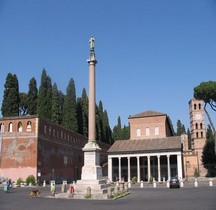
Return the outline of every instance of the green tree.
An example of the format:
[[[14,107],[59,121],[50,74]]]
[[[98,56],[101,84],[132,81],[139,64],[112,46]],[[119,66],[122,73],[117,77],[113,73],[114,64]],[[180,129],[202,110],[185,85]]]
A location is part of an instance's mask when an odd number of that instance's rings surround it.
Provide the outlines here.
[[[33,115],[37,114],[37,106],[38,94],[37,83],[35,78],[34,77],[30,80],[29,84],[29,88],[27,96],[27,101],[28,113],[29,115]]]
[[[167,116],[167,119],[168,123],[170,126],[171,131],[173,136],[177,135],[176,134],[174,128],[173,129],[173,124],[169,116]]]
[[[82,91],[82,115],[83,131],[83,135],[87,137],[88,135],[88,102],[89,104],[87,95],[86,91],[85,87]]]
[[[216,82],[214,81],[209,81],[207,82],[203,82],[198,85],[198,86],[194,88],[194,98],[199,100],[203,100],[204,102],[204,109],[208,119],[213,133],[213,137],[215,141],[216,142],[216,132],[215,127],[212,121],[209,113],[206,108],[208,104],[210,106],[212,110],[216,111]],[[216,143],[215,144],[215,154],[216,152]]]
[[[59,124],[62,124],[63,122],[63,108],[64,104],[65,96],[60,90],[59,92]]]
[[[51,121],[58,124],[60,123],[60,105],[59,92],[57,86],[56,82],[55,84],[54,82],[52,89],[52,106]]]
[[[28,97],[26,93],[20,93],[19,96],[20,100],[19,105],[19,114],[20,116],[24,116],[28,114]]]
[[[78,97],[80,98],[77,98],[77,115],[78,129],[78,133],[79,133],[83,135],[83,111],[82,107],[83,105],[82,98]]]
[[[121,129],[122,129],[121,124],[121,120],[120,116],[118,116],[117,123],[117,124],[118,125],[114,126],[113,131],[113,139],[114,141],[119,140],[123,139],[122,138],[122,136],[121,132],[122,134]]]
[[[78,127],[77,122],[77,108],[76,95],[75,84],[73,79],[70,79],[69,83],[66,90],[66,94],[64,102],[63,111],[63,125],[67,128],[72,130],[75,132],[77,132]]]
[[[181,135],[186,133],[185,127],[181,122],[180,120],[177,120],[177,131],[176,135],[178,136],[182,136]]]
[[[130,137],[130,127],[125,125],[124,126],[122,129],[122,139],[129,139]]]
[[[202,158],[202,162],[204,166],[208,171],[208,176],[216,176],[216,156],[214,148],[215,148],[215,143],[213,133],[211,128],[209,124],[208,126],[206,135],[207,141],[206,139],[206,143],[203,149]]]
[[[190,150],[192,148],[191,143],[191,133],[189,129],[187,130],[188,140],[188,149]]]
[[[4,87],[4,94],[3,98],[1,112],[2,110],[2,115],[3,117],[14,116],[18,116],[19,114],[19,87],[18,80],[16,74],[14,74],[8,73]]]
[[[51,79],[47,74],[46,70],[44,69],[42,70],[41,81],[40,88],[39,88],[37,112],[39,115],[44,117],[50,120],[51,119],[52,103],[52,88]]]

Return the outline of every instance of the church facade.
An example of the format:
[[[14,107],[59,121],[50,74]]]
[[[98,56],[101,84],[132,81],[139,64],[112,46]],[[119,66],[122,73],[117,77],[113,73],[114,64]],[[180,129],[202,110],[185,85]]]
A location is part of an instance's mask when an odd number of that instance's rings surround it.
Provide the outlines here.
[[[114,143],[108,151],[108,177],[110,181],[124,180],[129,181],[134,177],[136,177],[138,182],[143,181],[148,181],[154,179],[159,182],[169,180],[172,176],[176,176],[180,179],[186,178],[194,176],[196,171],[202,176],[206,176],[206,171],[202,165],[201,157],[203,148],[206,140],[205,121],[203,102],[198,100],[193,99],[189,101],[191,138],[192,148],[189,148],[188,140],[188,136],[184,134],[180,136],[175,136],[172,132],[170,122],[166,114],[154,111],[146,111],[129,117],[130,131],[130,140],[119,140]]]

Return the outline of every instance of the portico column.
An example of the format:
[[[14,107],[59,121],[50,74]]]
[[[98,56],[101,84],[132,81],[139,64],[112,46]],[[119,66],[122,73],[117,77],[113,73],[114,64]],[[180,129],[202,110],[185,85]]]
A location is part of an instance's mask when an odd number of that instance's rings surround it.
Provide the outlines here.
[[[151,171],[150,160],[150,156],[147,156],[148,162],[148,182],[151,176]]]
[[[108,157],[108,178],[112,183],[113,179],[112,166],[112,157]]]
[[[178,178],[181,179],[182,179],[182,161],[181,154],[178,154],[177,157],[177,162],[178,174]]]
[[[167,169],[168,175],[168,179],[169,181],[171,177],[170,168],[170,155],[167,155]]]
[[[121,181],[121,157],[118,157],[119,163],[119,181]]]
[[[141,157],[137,156],[137,181],[140,182],[140,158]]]
[[[158,182],[161,182],[161,177],[160,164],[160,155],[157,156],[158,160]]]
[[[131,178],[130,165],[130,157],[127,157],[128,161],[128,182],[130,182]]]

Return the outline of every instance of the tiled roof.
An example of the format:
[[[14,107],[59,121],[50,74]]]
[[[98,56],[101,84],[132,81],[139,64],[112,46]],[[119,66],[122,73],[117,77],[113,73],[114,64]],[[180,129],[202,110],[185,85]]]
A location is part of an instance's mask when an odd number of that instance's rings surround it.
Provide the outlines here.
[[[131,116],[130,114],[129,119],[132,118],[148,117],[154,116],[158,116],[165,115],[165,116],[167,115],[163,113],[150,110],[148,110],[146,111],[141,113],[135,114],[137,115],[133,115]]]
[[[114,143],[108,151],[108,153],[120,153],[139,152],[153,152],[157,150],[158,151],[167,151],[176,150],[180,151],[181,149],[181,137],[179,136],[174,136],[172,137],[168,137],[160,139],[148,139],[142,140],[118,140],[114,142]]]

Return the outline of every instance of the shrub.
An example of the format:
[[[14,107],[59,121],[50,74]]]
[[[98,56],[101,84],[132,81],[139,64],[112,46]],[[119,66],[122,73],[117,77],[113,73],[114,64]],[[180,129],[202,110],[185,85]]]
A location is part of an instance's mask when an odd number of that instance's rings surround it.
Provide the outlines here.
[[[195,168],[194,173],[194,177],[196,177],[196,178],[200,176],[200,173],[197,168]]]
[[[135,176],[133,177],[132,178],[132,184],[138,183],[137,182],[137,177]]]
[[[17,185],[21,185],[23,181],[22,178],[18,178],[18,180],[16,182]]]
[[[26,183],[28,186],[31,182],[32,185],[35,185],[35,177],[33,175],[29,175],[26,179]]]

